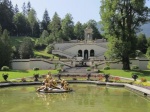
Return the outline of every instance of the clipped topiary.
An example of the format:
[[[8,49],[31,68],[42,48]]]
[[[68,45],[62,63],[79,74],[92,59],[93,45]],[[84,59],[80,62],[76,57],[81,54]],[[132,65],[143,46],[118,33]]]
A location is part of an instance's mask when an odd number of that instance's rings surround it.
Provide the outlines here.
[[[108,66],[106,66],[102,69],[105,70],[110,70],[110,67]]]
[[[3,72],[2,76],[5,81],[7,81],[9,74],[8,73],[4,74]]]
[[[131,68],[131,70],[139,70],[139,67],[136,65],[132,65]]]
[[[0,69],[3,71],[10,71],[10,68],[8,66],[4,66]]]
[[[33,70],[36,71],[40,69],[38,67],[34,67]]]

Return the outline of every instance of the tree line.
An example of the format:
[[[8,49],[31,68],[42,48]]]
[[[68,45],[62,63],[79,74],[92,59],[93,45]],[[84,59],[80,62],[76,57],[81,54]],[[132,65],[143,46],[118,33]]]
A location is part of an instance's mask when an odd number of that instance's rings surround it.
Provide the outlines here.
[[[23,3],[22,10],[23,11],[19,11],[17,3],[15,7],[11,4],[13,3],[9,0],[1,0],[0,3],[0,43],[0,55],[4,60],[0,61],[1,63],[0,67],[3,65],[8,65],[10,58],[30,58],[34,55],[33,51],[33,47],[36,49],[41,49],[45,48],[49,50],[53,47],[48,45],[54,41],[58,42],[67,41],[73,39],[84,40],[84,29],[89,26],[93,29],[93,39],[103,38],[96,27],[96,21],[90,20],[84,24],[77,22],[74,26],[73,18],[71,14],[67,13],[63,19],[60,18],[56,11],[51,20],[47,10],[45,10],[43,16],[43,20],[39,21],[36,15],[36,11],[32,7],[30,2],[26,3]],[[130,58],[135,57],[140,55],[140,53],[146,54],[146,55],[150,60],[150,38],[146,38],[144,34],[141,34],[137,36],[137,32],[140,30],[140,26],[149,21],[149,13],[150,9],[145,6],[145,0],[112,0],[114,1],[106,0],[101,0],[100,14],[101,18],[101,23],[103,31],[104,31],[103,36],[109,41],[107,53],[105,55],[110,59],[120,59],[123,64],[123,69],[128,70],[130,69]],[[25,38],[25,39],[18,49],[16,46],[10,46],[9,41],[9,35],[14,36],[30,36],[39,38],[35,42],[34,47],[32,42],[30,38]],[[8,48],[8,51],[5,50]]]
[[[101,34],[100,33],[96,27],[97,23],[97,22],[93,20],[89,20],[87,23],[83,24],[82,24],[79,22],[77,22],[74,26],[73,18],[71,14],[67,13],[63,19],[61,19],[57,13],[56,11],[51,19],[49,16],[49,14],[47,10],[45,8],[42,21],[40,21],[37,17],[37,12],[33,9],[31,4],[30,1],[27,3],[23,3],[22,7],[22,11],[19,11],[18,5],[13,6],[11,0],[1,0],[0,3],[0,15],[1,15],[0,19],[0,23],[2,27],[2,31],[6,28],[9,32],[11,36],[25,36],[40,37],[43,32],[47,32],[49,38],[46,40],[50,41],[53,40],[58,41],[62,40],[79,39],[83,39],[84,37],[84,31],[85,27],[89,26],[93,28],[94,31],[93,36],[95,38],[102,38]]]

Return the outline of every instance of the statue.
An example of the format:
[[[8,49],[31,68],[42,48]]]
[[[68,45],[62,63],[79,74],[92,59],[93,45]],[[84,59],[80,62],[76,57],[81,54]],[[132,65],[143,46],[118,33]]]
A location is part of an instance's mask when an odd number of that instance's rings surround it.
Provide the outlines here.
[[[87,42],[92,40],[93,29],[89,27],[88,27],[84,30],[85,40]]]
[[[62,92],[71,91],[71,90],[68,83],[66,82],[68,81],[63,80],[65,79],[60,80],[60,85],[58,84],[56,80],[52,77],[51,73],[48,73],[48,75],[46,75],[46,77],[43,82],[43,86],[41,86],[38,88],[37,89],[38,92],[53,92],[51,93],[56,92]]]

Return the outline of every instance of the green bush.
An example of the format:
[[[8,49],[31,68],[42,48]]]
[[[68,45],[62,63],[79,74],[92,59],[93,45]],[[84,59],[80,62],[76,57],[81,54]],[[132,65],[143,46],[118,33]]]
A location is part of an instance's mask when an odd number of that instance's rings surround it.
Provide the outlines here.
[[[51,54],[53,49],[53,46],[48,45],[45,50],[46,53]]]
[[[38,67],[34,67],[33,70],[36,71],[40,69]]]
[[[61,68],[56,69],[60,72],[61,72]]]
[[[132,65],[131,68],[131,70],[139,70],[139,67],[136,65]]]
[[[91,71],[91,68],[87,68],[87,71]]]
[[[102,71],[98,70],[98,74],[99,73]]]
[[[9,71],[11,69],[7,66],[4,66],[0,69],[3,71]]]
[[[102,69],[105,70],[110,70],[110,67],[108,66],[106,66]]]

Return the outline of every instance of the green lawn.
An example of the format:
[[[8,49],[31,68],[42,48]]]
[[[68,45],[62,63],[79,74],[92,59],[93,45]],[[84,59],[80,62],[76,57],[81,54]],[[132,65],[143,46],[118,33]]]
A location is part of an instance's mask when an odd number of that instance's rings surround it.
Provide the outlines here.
[[[8,72],[0,71],[0,81],[4,81],[3,77],[2,76],[3,73],[8,73],[9,75],[8,80],[19,78],[27,77],[32,76],[34,75],[32,74],[39,73],[41,75],[47,74],[49,71],[52,73],[50,74],[56,74],[59,72],[57,70],[40,70],[36,71],[32,70],[14,70],[10,71],[6,71]]]
[[[49,71],[51,71],[52,74],[57,74],[58,72],[57,70],[40,70],[36,71],[32,70],[14,70],[10,71],[6,71],[8,72],[0,71],[0,81],[4,81],[3,77],[2,76],[3,73],[8,73],[9,75],[8,80],[14,79],[17,78],[21,78],[26,77],[33,76],[33,74],[38,73],[41,75],[47,74]],[[146,78],[149,82],[150,80],[150,70],[140,71],[141,72],[129,71],[120,70],[114,69],[110,69],[112,70],[101,70],[100,74],[101,73],[110,74],[110,75],[123,77],[132,78],[132,74],[136,74],[140,77],[138,79],[140,80],[142,78]]]
[[[111,75],[123,77],[132,78],[132,74],[137,74],[139,78],[138,77],[139,81],[141,78],[145,78],[150,81],[150,70],[140,71],[139,72],[135,71],[128,71],[115,69],[111,69],[109,70],[101,70],[101,73],[110,74]]]
[[[58,59],[58,57],[57,56],[52,55],[54,54],[49,54],[44,51],[45,50],[38,51],[34,50],[34,55],[36,56],[49,58],[53,58],[53,56],[54,56],[54,59]]]

